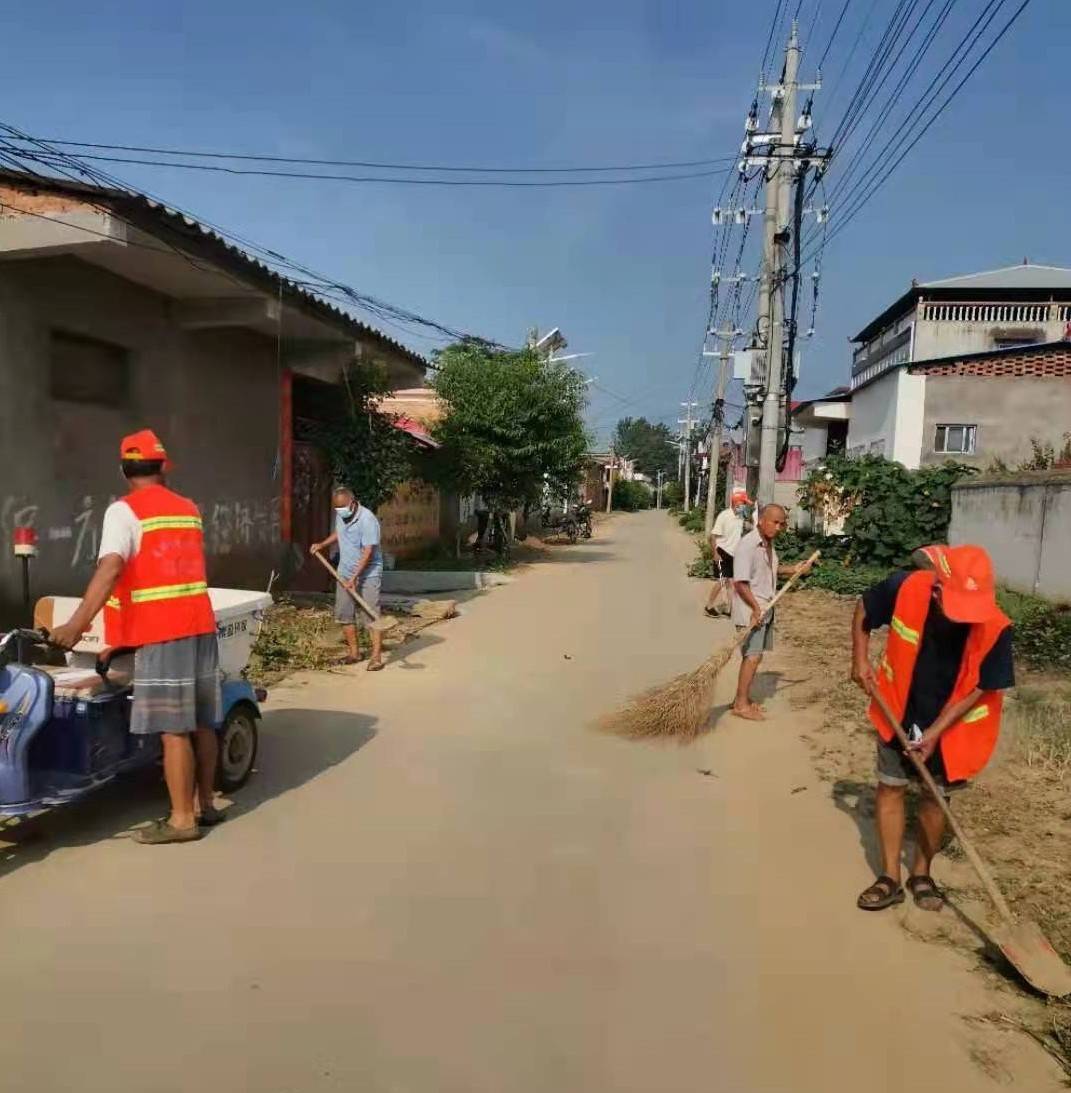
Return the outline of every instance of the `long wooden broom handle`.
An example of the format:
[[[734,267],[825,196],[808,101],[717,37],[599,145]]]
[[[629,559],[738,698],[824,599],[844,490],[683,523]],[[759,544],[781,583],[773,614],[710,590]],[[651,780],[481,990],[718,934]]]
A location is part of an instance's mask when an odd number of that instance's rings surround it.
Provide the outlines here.
[[[927,788],[939,805],[967,857],[1000,915],[1010,925],[1014,925],[1015,920],[1009,907],[981,858],[959,824],[945,799],[941,794],[929,769],[916,752],[909,747],[910,742],[900,722],[893,714],[877,687],[873,687],[869,692],[914,764]]]
[[[334,566],[318,551],[312,551],[314,555],[334,578],[339,585],[345,589],[360,609],[373,621],[377,621],[380,617],[354,589],[349,587]]]
[[[822,551],[816,550],[805,562],[801,563],[797,570],[776,593],[769,603],[763,610],[759,623],[745,628],[733,643],[733,647],[743,645],[754,631],[770,613],[781,598],[788,592],[795,582],[805,575],[820,557]]]

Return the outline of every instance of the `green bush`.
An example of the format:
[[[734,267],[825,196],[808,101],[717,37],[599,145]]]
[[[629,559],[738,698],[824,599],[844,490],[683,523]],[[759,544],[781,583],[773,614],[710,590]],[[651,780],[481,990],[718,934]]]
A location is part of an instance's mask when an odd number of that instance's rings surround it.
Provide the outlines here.
[[[644,482],[621,480],[614,483],[612,501],[612,508],[620,511],[633,512],[650,508],[653,502],[652,490]]]
[[[687,570],[688,576],[712,579],[714,575],[713,553],[710,543],[705,538],[698,541],[698,556],[690,565]]]
[[[663,506],[672,511],[679,511],[683,504],[683,488],[679,482],[673,481],[664,484],[662,494]]]
[[[678,521],[681,527],[690,533],[699,534],[704,531],[705,517],[705,509],[701,507],[695,507],[685,512],[681,512],[678,516]]]
[[[875,455],[852,459],[838,455],[825,458],[808,476],[798,489],[801,506],[807,511],[829,517],[845,517],[844,534],[850,541],[849,557],[855,562],[892,567],[909,563],[911,553],[920,546],[946,541],[951,512],[951,487],[976,469],[950,461],[909,472],[902,464]]]
[[[1035,668],[1071,670],[1071,608],[1064,605],[1056,605],[1037,597],[1000,589],[998,593],[998,603],[1015,625],[1014,646],[1016,658]]]

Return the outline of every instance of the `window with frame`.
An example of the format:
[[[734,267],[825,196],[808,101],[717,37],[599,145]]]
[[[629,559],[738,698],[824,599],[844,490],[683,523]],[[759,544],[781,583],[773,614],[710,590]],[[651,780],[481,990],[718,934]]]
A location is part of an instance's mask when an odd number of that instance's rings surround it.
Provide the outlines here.
[[[942,454],[974,454],[976,450],[976,442],[977,426],[970,424],[940,424],[936,426],[934,448],[935,453]]]
[[[50,334],[49,365],[49,381],[51,398],[61,401],[98,404],[113,407],[125,406],[129,389],[129,354],[125,348],[109,343],[53,329]]]

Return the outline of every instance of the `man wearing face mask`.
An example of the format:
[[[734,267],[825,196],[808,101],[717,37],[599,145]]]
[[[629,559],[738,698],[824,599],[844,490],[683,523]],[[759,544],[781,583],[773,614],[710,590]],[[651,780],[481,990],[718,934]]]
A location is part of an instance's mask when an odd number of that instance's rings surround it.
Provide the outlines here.
[[[340,488],[334,492],[335,530],[325,541],[311,545],[311,552],[317,553],[337,544],[339,552],[338,572],[347,586],[357,592],[373,611],[378,611],[382,576],[381,534],[379,521],[371,511],[360,505],[350,489]],[[367,671],[378,671],[383,668],[381,631],[367,627],[369,621],[342,586],[336,588],[335,618],[342,626],[348,650],[347,664],[356,664],[360,659],[357,631],[358,626],[369,629],[372,651]]]
[[[129,490],[127,497],[111,504],[105,512],[97,568],[71,621],[51,631],[51,641],[64,648],[73,648],[103,608],[106,644],[111,648],[132,647],[135,651],[130,733],[161,736],[165,779],[171,806],[169,817],[134,832],[135,841],[160,844],[197,840],[203,827],[217,824],[224,815],[212,806],[218,753],[216,730],[223,714],[215,619],[208,593],[201,516],[194,503],[165,487],[164,475],[170,468],[166,450],[154,431],[146,429],[125,438],[120,445],[121,469]]]
[[[717,602],[725,595],[725,614],[731,613],[732,600],[733,566],[735,550],[744,533],[744,517],[751,502],[743,490],[734,490],[731,499],[731,505],[717,515],[710,534],[715,574],[714,585],[704,611],[708,616],[717,617],[720,613]]]

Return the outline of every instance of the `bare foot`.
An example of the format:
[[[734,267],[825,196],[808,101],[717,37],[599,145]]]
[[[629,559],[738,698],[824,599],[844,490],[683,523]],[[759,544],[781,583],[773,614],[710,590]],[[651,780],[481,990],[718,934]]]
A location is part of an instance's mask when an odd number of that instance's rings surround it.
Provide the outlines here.
[[[760,721],[765,720],[765,714],[761,707],[752,705],[741,707],[734,705],[730,711],[732,715],[742,719],[753,721]]]

